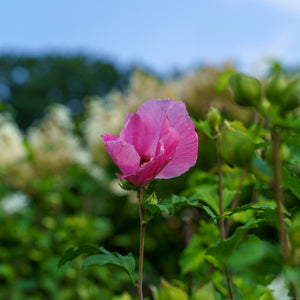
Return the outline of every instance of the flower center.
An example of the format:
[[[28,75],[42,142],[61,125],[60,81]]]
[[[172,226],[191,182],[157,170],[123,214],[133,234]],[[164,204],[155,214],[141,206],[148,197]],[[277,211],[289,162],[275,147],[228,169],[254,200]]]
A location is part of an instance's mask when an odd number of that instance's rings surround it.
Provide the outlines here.
[[[153,157],[147,156],[143,156],[145,157],[141,157],[140,163],[139,167],[140,165],[140,168],[144,167],[146,164],[153,160]]]

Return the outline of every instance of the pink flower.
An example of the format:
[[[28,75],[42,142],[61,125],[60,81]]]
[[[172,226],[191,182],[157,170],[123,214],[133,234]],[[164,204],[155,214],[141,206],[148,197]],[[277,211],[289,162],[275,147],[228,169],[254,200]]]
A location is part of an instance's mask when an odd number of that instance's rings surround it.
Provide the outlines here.
[[[110,134],[102,134],[104,140],[106,149],[112,158],[124,175],[116,174],[120,178],[124,178],[129,182],[136,186],[144,187],[155,178],[162,178],[167,179],[179,176],[185,172],[196,163],[198,150],[198,138],[195,130],[195,126],[188,115],[184,102],[177,102],[171,99],[162,99],[164,100],[151,99],[141,105],[136,113],[132,114],[128,113],[125,119],[124,126],[120,134],[119,138]]]

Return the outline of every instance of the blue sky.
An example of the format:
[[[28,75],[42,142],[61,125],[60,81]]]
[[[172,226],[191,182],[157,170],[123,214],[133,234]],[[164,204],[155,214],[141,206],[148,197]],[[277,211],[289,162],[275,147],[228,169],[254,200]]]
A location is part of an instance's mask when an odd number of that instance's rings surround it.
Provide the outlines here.
[[[175,69],[185,69],[197,65],[208,63],[219,65],[228,60],[233,61],[240,70],[255,73],[262,71],[268,59],[276,58],[287,64],[300,65],[300,0],[188,0],[184,1],[168,0],[111,0],[107,1],[97,0],[55,0],[49,1],[31,0],[23,1],[11,0],[1,2],[0,25],[0,52],[40,53],[53,51],[67,53],[82,52],[107,57],[123,66],[128,66],[133,63],[140,63],[161,73]]]

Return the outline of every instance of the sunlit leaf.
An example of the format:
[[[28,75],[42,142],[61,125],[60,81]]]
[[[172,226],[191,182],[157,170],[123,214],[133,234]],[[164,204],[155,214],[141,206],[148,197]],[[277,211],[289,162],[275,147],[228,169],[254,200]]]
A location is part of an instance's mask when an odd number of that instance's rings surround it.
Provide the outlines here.
[[[172,285],[168,282],[166,280],[162,279],[161,282],[161,286],[160,295],[158,299],[154,299],[157,300],[188,300],[188,296],[186,292],[180,288],[176,286]]]
[[[220,211],[219,206],[219,195],[217,191],[217,186],[215,185],[203,185],[195,190],[195,192],[191,199],[197,199],[202,202],[203,202],[208,205],[213,209],[215,213],[219,214]],[[234,191],[230,190],[226,188],[224,189],[223,190],[223,207],[224,209],[228,207],[232,201],[236,193],[236,191]]]
[[[201,287],[200,289],[196,290],[192,293],[191,300],[197,300],[201,299],[210,300],[215,300],[219,299],[217,298],[215,289],[212,283],[212,282],[209,283]]]

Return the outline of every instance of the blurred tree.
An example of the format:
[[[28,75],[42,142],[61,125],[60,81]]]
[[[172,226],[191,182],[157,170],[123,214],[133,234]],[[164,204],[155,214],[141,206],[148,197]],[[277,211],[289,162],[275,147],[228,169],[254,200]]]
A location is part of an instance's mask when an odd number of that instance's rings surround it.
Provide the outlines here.
[[[29,126],[33,120],[42,117],[45,108],[50,104],[54,102],[64,103],[69,107],[74,115],[80,114],[83,111],[82,98],[88,95],[98,95],[102,96],[107,93],[113,88],[118,87],[124,83],[124,79],[120,70],[113,64],[105,60],[81,55],[66,56],[56,55],[34,56],[2,55],[0,58],[0,101],[11,105],[14,110],[17,123],[23,129]]]

